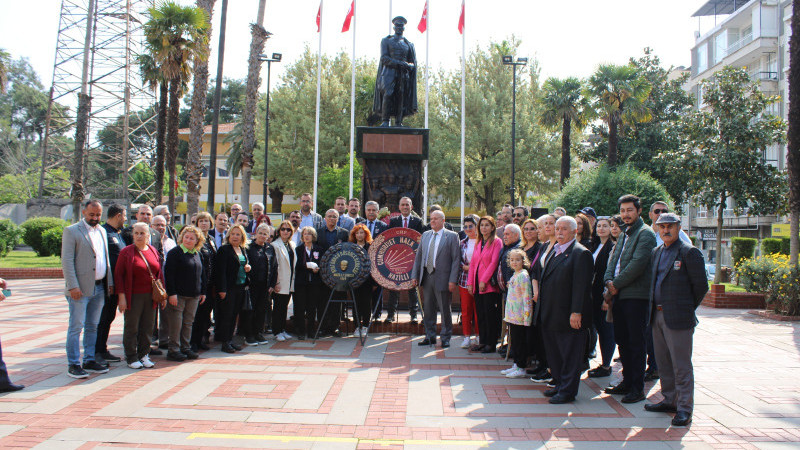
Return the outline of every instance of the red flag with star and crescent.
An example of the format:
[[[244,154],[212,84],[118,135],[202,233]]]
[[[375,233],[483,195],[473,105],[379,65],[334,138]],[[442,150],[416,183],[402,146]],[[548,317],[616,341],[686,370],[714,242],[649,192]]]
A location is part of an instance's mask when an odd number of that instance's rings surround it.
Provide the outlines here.
[[[349,31],[352,19],[354,16],[355,0],[352,1],[352,2],[348,13],[343,24],[342,31],[343,32],[345,32]]]
[[[461,12],[458,24],[458,30],[460,34],[463,34],[465,23],[465,2],[462,0],[462,5]]]
[[[426,32],[427,28],[428,5],[428,1],[426,0],[422,16],[419,23],[417,29],[418,27],[419,32],[422,33]]]
[[[321,24],[322,5],[322,1],[320,1],[320,4],[317,16],[316,17],[317,32],[320,32]]]

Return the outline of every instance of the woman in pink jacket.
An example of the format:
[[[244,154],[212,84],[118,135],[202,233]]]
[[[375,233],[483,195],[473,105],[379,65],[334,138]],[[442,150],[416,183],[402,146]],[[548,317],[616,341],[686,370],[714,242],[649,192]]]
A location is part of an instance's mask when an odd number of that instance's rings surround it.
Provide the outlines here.
[[[479,343],[469,349],[473,351],[479,351],[483,353],[495,352],[501,326],[501,297],[497,282],[497,272],[500,252],[503,246],[501,239],[496,237],[496,227],[494,219],[490,216],[484,216],[479,221],[478,225],[479,235],[469,267],[468,289],[474,296],[478,321]]]

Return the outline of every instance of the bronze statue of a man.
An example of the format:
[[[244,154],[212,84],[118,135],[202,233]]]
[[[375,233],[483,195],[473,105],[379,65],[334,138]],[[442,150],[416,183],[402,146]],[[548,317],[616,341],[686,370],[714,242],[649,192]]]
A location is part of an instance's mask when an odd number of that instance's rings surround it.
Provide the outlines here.
[[[417,110],[416,79],[416,58],[413,44],[403,36],[404,27],[407,21],[404,17],[396,17],[391,21],[394,25],[395,34],[383,38],[381,42],[381,54],[376,82],[373,110],[375,114],[379,114],[382,121],[381,126],[386,127],[390,126],[390,118],[395,116],[395,126],[402,126],[403,117],[415,114]]]

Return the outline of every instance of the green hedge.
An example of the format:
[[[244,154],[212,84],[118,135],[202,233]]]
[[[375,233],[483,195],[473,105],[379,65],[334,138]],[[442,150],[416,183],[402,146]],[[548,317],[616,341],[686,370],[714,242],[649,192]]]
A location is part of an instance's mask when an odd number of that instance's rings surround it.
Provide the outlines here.
[[[21,225],[23,232],[23,240],[27,245],[31,246],[38,256],[49,256],[53,253],[43,245],[42,236],[48,229],[60,227],[62,229],[70,224],[62,219],[50,217],[37,217],[28,220]]]
[[[22,236],[22,230],[9,219],[0,220],[0,256],[6,256],[10,250],[20,244]]]
[[[746,258],[753,258],[758,239],[741,237],[731,237],[732,249],[732,256],[734,267],[738,267],[740,261]]]
[[[642,209],[642,218],[647,220],[650,205],[656,201],[665,201],[672,206],[672,200],[667,191],[662,185],[648,174],[626,165],[618,166],[613,172],[603,165],[598,167],[585,170],[571,177],[554,200],[554,206],[563,206],[570,215],[580,209],[587,206],[593,207],[598,215],[612,215],[619,212],[617,201],[622,195],[633,194],[640,197]]]
[[[782,243],[781,239],[777,238],[766,238],[762,240],[761,246],[761,250],[763,255],[776,254],[782,253]]]
[[[56,226],[45,231],[42,235],[42,245],[49,255],[61,256],[62,240],[64,227],[60,226]]]

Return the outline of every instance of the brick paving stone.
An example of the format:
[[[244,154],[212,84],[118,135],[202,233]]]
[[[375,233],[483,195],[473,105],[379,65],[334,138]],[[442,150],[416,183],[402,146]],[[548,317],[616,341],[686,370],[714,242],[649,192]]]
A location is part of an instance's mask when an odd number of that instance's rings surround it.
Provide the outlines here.
[[[155,369],[132,371],[123,364],[112,364],[111,372],[77,381],[67,377],[64,347],[67,317],[62,280],[8,280],[15,294],[0,305],[0,336],[12,379],[28,386],[21,392],[0,394],[0,448],[81,449],[124,448],[289,448],[330,449],[566,447],[594,448],[713,448],[717,449],[798,448],[800,434],[800,323],[775,322],[737,310],[699,309],[700,324],[695,333],[696,406],[693,425],[683,428],[669,426],[670,415],[645,412],[642,404],[622,405],[618,396],[603,395],[602,387],[620,376],[617,364],[610,379],[582,379],[578,401],[569,405],[549,405],[542,394],[545,386],[522,379],[508,380],[497,372],[510,364],[494,354],[473,354],[454,346],[446,350],[415,345],[423,337],[399,334],[371,334],[363,348],[354,337],[272,343],[247,348],[234,355],[223,354],[217,345],[196,361],[175,364],[157,356]],[[120,355],[122,319],[119,315],[111,328],[110,351]],[[649,401],[661,401],[658,383],[647,383]]]

